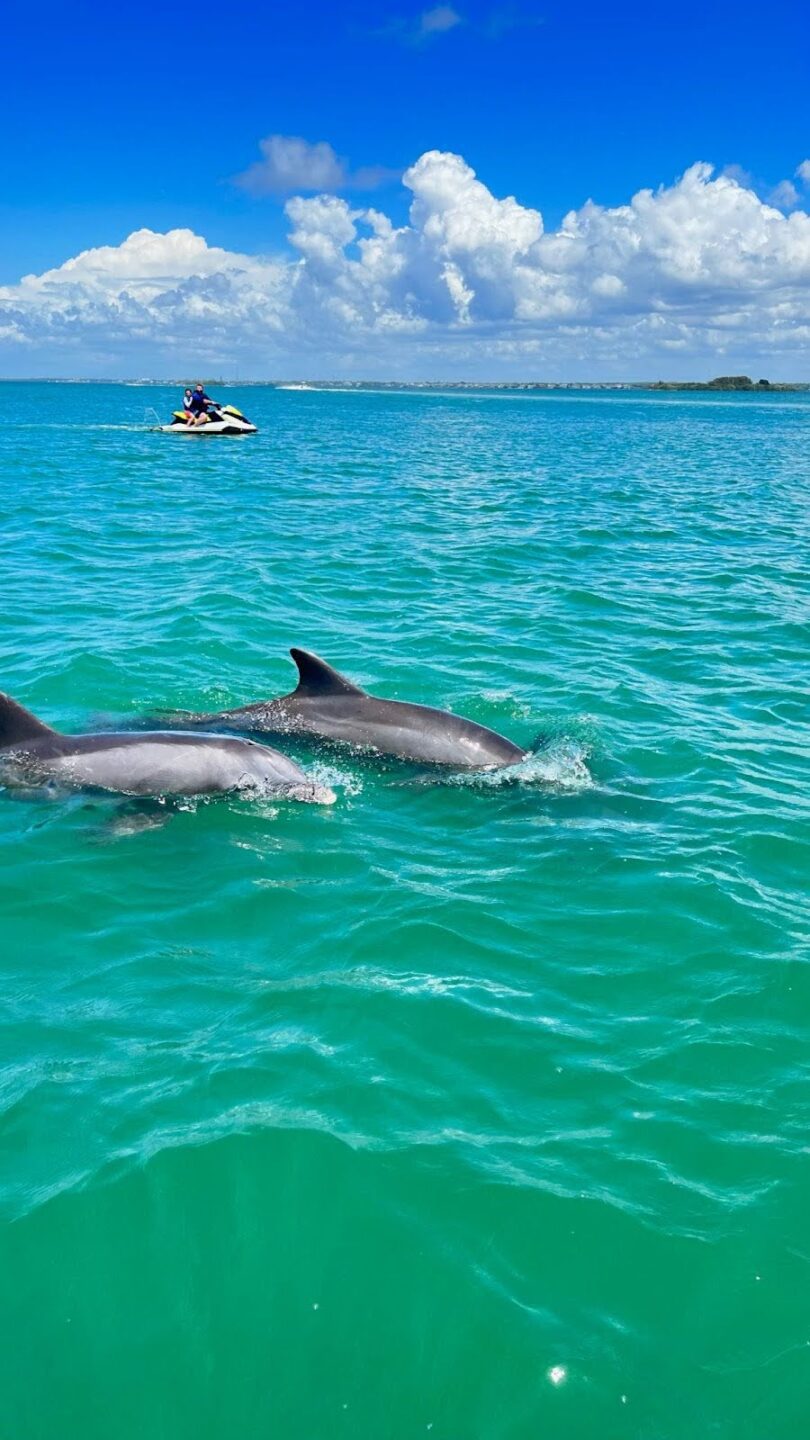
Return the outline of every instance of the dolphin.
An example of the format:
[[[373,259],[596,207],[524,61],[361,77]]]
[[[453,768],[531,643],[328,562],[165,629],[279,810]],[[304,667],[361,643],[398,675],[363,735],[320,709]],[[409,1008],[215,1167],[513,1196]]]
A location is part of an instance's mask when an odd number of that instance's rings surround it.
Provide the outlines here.
[[[13,788],[59,787],[100,790],[128,796],[195,796],[238,792],[266,796],[277,796],[318,803],[332,803],[336,797],[330,789],[312,783],[296,763],[275,750],[252,741],[217,735],[175,733],[168,731],[66,735],[52,729],[0,691],[0,785]]]
[[[366,693],[318,657],[297,647],[289,651],[299,671],[299,684],[289,695],[217,713],[190,717],[185,723],[245,733],[305,735],[340,742],[395,758],[467,769],[489,769],[513,765],[524,759],[527,752],[490,729],[441,709],[379,698]]]

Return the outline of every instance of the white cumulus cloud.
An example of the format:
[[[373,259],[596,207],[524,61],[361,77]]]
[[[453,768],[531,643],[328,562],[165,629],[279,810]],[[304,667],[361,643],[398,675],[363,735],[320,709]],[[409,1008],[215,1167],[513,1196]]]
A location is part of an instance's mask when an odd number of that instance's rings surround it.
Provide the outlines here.
[[[733,368],[777,376],[802,373],[810,347],[810,216],[791,200],[790,214],[762,200],[745,180],[698,162],[672,185],[638,191],[625,205],[605,208],[589,200],[548,231],[538,210],[492,192],[459,155],[430,150],[402,176],[411,199],[407,223],[396,225],[379,209],[353,206],[337,193],[297,194],[288,199],[289,250],[272,258],[217,249],[189,230],[137,231],[119,245],[87,250],[59,267],[0,289],[0,366],[15,373],[163,374],[210,367],[260,375],[526,376],[584,378],[715,373]]]

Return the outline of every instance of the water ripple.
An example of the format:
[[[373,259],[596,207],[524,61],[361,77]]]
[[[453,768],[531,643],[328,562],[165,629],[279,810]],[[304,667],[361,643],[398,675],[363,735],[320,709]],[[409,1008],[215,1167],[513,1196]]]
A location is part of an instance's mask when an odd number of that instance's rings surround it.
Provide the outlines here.
[[[291,741],[291,751],[339,800],[331,809],[231,800],[171,807],[159,828],[92,797],[0,799],[0,904],[3,922],[0,1204],[17,1221],[3,1255],[8,1295],[34,1295],[40,1317],[54,1301],[99,1345],[93,1374],[112,1370],[102,1339],[129,1313],[179,1361],[164,1392],[151,1351],[135,1347],[172,1423],[166,1431],[132,1399],[140,1433],[205,1433],[213,1354],[235,1375],[247,1346],[250,1378],[266,1372],[251,1337],[286,1357],[274,1385],[301,1399],[313,1389],[296,1356],[331,1356],[307,1433],[407,1436],[443,1417],[442,1434],[732,1434],[725,1418],[739,1390],[750,1437],[801,1434],[806,1322],[793,1278],[805,1231],[810,927],[807,904],[808,401],[801,397],[249,392],[262,433],[251,446],[177,446],[141,428],[143,392],[104,385],[60,390],[60,427],[42,432],[37,386],[6,387],[20,423],[0,435],[1,685],[56,726],[133,723],[161,709],[210,710],[288,691],[291,643],[313,648],[377,694],[452,707],[532,748],[525,762],[499,773],[442,776]],[[395,1353],[431,1400],[359,1414],[369,1374],[388,1374]],[[269,1416],[247,1380],[255,1411],[229,1411],[222,1431],[289,1429],[287,1411]],[[65,1370],[55,1390],[88,1437],[101,1434]],[[106,1299],[136,1237],[126,1303]],[[12,1374],[10,1425],[32,1435]],[[34,1349],[72,1357],[60,1328]],[[470,1410],[441,1411],[442,1394],[468,1395]],[[142,1271],[169,1330],[139,1297]],[[512,1393],[482,1377],[481,1353]]]

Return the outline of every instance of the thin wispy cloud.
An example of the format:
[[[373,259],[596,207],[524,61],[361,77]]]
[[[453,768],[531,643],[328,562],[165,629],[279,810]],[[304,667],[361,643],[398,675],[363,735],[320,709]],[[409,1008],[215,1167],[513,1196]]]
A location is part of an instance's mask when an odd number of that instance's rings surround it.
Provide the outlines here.
[[[402,45],[418,47],[436,40],[450,32],[465,26],[466,22],[464,15],[450,5],[442,4],[427,9],[417,14],[391,16],[382,26],[371,32],[379,38],[395,41]]]
[[[481,28],[488,37],[496,39],[518,29],[532,29],[543,25],[544,21],[543,17],[523,9],[515,5],[508,4],[493,9],[481,24]]]
[[[353,171],[327,141],[310,142],[301,137],[274,134],[260,141],[261,158],[236,177],[234,183],[251,194],[258,196],[290,194],[296,192],[336,192],[346,190],[369,191],[398,176],[399,172],[380,166],[366,166]]]
[[[536,28],[544,23],[543,17],[514,4],[504,3],[474,18],[451,5],[443,4],[429,8],[414,16],[394,16],[377,33],[381,37],[398,40],[401,44],[418,46],[463,28],[467,33],[491,40],[500,38],[517,29]]]
[[[448,5],[440,5],[421,13],[418,24],[418,33],[421,38],[448,32],[463,23],[462,16],[452,7]]]
[[[800,198],[796,187],[791,179],[783,179],[768,192],[766,197],[770,203],[778,208],[785,210],[791,209],[798,205]]]

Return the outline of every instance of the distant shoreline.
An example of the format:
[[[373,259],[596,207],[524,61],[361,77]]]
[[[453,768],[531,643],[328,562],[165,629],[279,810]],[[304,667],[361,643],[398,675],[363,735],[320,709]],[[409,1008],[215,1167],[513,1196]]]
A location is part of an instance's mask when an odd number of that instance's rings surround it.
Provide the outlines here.
[[[300,391],[334,391],[357,390],[391,391],[408,390],[431,391],[453,390],[468,391],[514,391],[535,392],[558,391],[619,391],[733,393],[752,394],[810,392],[810,382],[772,382],[765,380],[754,381],[744,376],[733,376],[704,381],[528,381],[422,380],[288,379],[266,380],[218,377],[205,377],[206,385],[246,388],[254,387]],[[0,377],[0,384],[29,384],[117,385],[136,388],[159,387],[182,387],[188,383],[186,377],[177,379],[77,377]]]

